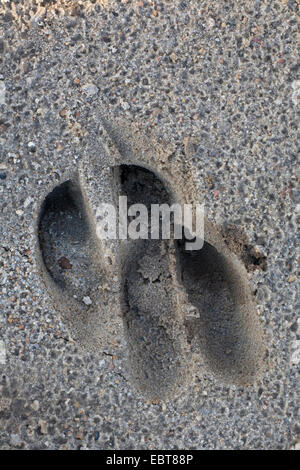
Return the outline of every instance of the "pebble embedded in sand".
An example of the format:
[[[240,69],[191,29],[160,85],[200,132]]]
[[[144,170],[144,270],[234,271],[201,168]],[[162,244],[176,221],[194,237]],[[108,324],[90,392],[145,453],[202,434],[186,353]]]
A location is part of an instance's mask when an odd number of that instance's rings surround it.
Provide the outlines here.
[[[87,297],[83,297],[83,302],[87,305],[91,305],[92,303],[92,301],[89,296],[85,296]]]
[[[5,95],[6,89],[5,82],[2,80],[0,80],[0,105],[4,105],[5,103]]]
[[[1,340],[0,343],[0,364],[4,365],[6,362],[6,350],[4,341]]]

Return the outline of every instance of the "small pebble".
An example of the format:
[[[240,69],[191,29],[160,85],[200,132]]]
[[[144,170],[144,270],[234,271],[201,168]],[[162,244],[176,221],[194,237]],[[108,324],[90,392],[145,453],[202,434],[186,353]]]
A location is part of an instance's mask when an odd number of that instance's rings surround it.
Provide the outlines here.
[[[6,350],[4,341],[0,340],[0,364],[3,365],[6,363]]]
[[[297,80],[292,83],[292,91],[293,89],[292,96],[292,101],[295,106],[297,106],[300,98],[300,80]]]
[[[89,83],[87,84],[85,84],[82,88],[85,94],[90,97],[95,96],[97,94],[99,90],[97,86],[93,84]]]
[[[43,420],[39,420],[38,423],[39,429],[40,427],[40,432],[43,434],[47,434],[47,422]]]
[[[290,361],[292,365],[296,365],[300,364],[300,340],[296,340],[291,344],[291,348],[292,352]]]
[[[24,208],[26,208],[35,200],[31,197],[27,197],[25,201],[24,202]]]
[[[5,97],[6,87],[4,81],[0,80],[0,105],[4,105],[5,103]]]
[[[75,435],[75,439],[80,440],[84,439],[83,438],[83,433],[80,431],[78,431]]]
[[[35,152],[36,150],[36,146],[34,142],[28,142],[28,144],[27,144],[29,149],[31,152]]]
[[[208,17],[207,23],[210,28],[213,28],[215,25],[215,21],[214,19],[210,17],[209,19]]]
[[[122,100],[121,105],[124,110],[129,110],[130,108],[130,107],[129,103],[123,101]]]
[[[72,265],[69,260],[65,257],[61,257],[58,261],[59,264],[62,269],[71,269],[72,267]]]
[[[87,297],[83,297],[83,302],[87,305],[91,305],[92,303],[92,299],[91,301],[90,297],[86,296]]]
[[[36,411],[40,410],[39,409],[39,402],[38,400],[34,400],[32,404],[32,408]]]

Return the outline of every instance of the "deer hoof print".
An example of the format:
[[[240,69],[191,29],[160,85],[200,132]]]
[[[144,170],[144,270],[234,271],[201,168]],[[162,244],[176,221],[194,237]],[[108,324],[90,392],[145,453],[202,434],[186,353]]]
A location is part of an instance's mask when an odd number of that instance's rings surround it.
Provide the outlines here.
[[[170,152],[148,146],[140,159],[137,147],[126,149],[123,154],[117,143],[110,140],[110,149],[114,149],[113,162],[107,158],[105,165],[89,160],[78,172],[51,190],[42,202],[38,224],[39,255],[42,276],[57,309],[70,330],[71,337],[85,348],[97,351],[113,350],[125,344],[131,382],[149,399],[171,399],[191,384],[194,378],[210,372],[219,380],[240,385],[251,384],[261,371],[265,352],[264,338],[244,264],[241,258],[231,250],[221,230],[205,217],[204,222],[204,238],[202,249],[187,250],[187,239],[175,237],[171,229],[170,238],[152,236],[149,217],[142,228],[140,217],[143,210],[150,216],[153,206],[191,203],[197,199],[197,185],[192,182],[192,169],[182,168]],[[114,208],[114,219],[119,229],[121,217],[126,226],[126,236],[116,236],[111,240],[99,236],[98,226],[105,214],[100,214],[98,208],[104,202]],[[126,198],[127,210],[125,216],[121,214],[121,197]],[[127,236],[138,233],[143,236]],[[129,208],[135,207],[135,214]]]

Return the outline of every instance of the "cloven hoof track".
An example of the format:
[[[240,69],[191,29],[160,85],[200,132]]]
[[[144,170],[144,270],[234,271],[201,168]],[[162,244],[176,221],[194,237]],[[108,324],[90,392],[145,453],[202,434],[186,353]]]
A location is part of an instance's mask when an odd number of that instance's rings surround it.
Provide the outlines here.
[[[173,396],[187,381],[193,370],[194,357],[198,355],[210,371],[225,381],[241,384],[251,383],[261,368],[264,350],[261,327],[257,317],[244,266],[238,258],[230,251],[213,225],[209,224],[208,230],[209,234],[202,249],[197,251],[185,251],[185,240],[130,240],[119,243],[119,275],[121,279],[121,307],[132,379],[136,386],[148,397],[160,398]],[[41,214],[39,229],[39,239],[43,260],[47,271],[60,289],[77,298],[89,297],[94,299],[93,289],[104,275],[95,252],[97,247],[85,213],[84,204],[79,185],[69,181],[56,188],[46,199]],[[114,168],[119,193],[128,197],[128,204],[143,203],[149,208],[151,204],[171,203],[169,193],[160,179],[150,171],[137,165],[122,165]],[[198,312],[192,317],[186,315],[183,303],[187,303]]]

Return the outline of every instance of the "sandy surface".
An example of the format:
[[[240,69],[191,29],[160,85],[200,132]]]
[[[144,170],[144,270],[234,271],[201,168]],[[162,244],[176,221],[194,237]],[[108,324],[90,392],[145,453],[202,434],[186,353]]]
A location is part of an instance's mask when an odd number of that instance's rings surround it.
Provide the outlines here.
[[[300,87],[297,58],[299,47],[297,28],[299,13],[296,1],[163,1],[112,1],[103,2],[60,2],[56,9],[51,2],[2,2],[0,8],[0,180],[1,205],[0,244],[0,448],[34,449],[292,449],[300,441],[299,396],[300,333],[297,270],[297,219],[299,212],[297,134]],[[247,268],[249,281],[264,334],[267,352],[261,377],[247,386],[225,383],[207,367],[199,367],[190,382],[171,400],[148,400],[134,385],[126,368],[126,338],[118,331],[120,341],[91,351],[85,350],[71,336],[64,317],[53,303],[53,293],[41,274],[37,229],[41,207],[47,194],[55,187],[76,173],[88,182],[88,200],[105,192],[95,166],[91,175],[89,161],[109,161],[113,152],[128,154],[126,133],[120,132],[122,122],[161,145],[171,145],[168,152],[191,165],[203,187],[207,217],[217,225],[231,224],[245,235],[250,253],[259,253],[257,263]],[[103,118],[111,131],[115,127],[121,136],[117,151],[104,143]],[[101,308],[106,321],[118,306],[102,303]],[[86,311],[89,295],[84,293]]]

